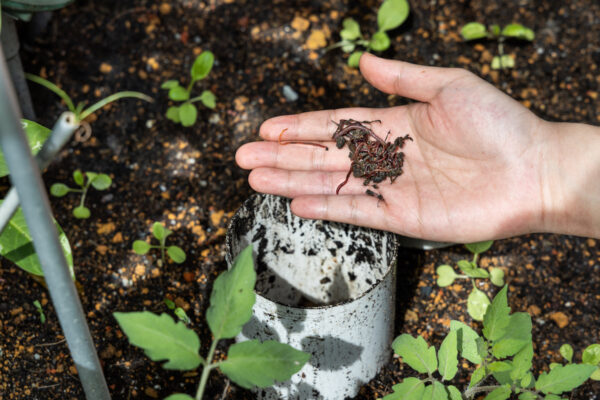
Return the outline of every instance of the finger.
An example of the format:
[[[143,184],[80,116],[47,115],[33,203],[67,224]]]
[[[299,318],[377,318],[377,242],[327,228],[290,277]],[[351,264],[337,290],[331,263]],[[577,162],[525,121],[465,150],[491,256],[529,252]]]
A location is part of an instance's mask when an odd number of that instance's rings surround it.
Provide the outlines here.
[[[328,148],[328,150],[304,144],[293,144],[281,145],[275,142],[264,142],[258,142],[248,143],[240,147],[236,153],[236,161],[239,166],[245,169],[253,169],[263,167],[279,168],[289,170],[320,171],[347,171],[350,167],[350,160],[347,149],[338,149],[333,142],[325,142]]]
[[[447,85],[451,82],[462,76],[467,76],[466,70],[455,68],[444,68],[424,66],[395,60],[389,60],[377,57],[368,53],[364,53],[360,59],[360,70],[365,79],[376,88],[386,93],[395,94],[424,102],[429,102]]]
[[[337,128],[336,123],[343,119],[352,119],[362,121],[384,120],[385,109],[361,108],[346,108],[344,109],[328,110],[309,112],[293,115],[287,115],[275,117],[268,120],[263,123],[260,128],[260,136],[266,140],[274,141],[278,140],[282,131],[286,129],[282,136],[282,140],[304,140],[331,141],[333,134]]]
[[[347,175],[347,171],[333,172],[323,172],[291,171],[269,168],[257,168],[252,171],[248,177],[248,181],[251,187],[258,192],[278,195],[288,197],[293,197],[309,195],[335,195],[337,189],[346,179]],[[362,184],[363,180],[350,176],[346,184],[340,187],[339,195],[358,194],[365,194],[367,187]]]

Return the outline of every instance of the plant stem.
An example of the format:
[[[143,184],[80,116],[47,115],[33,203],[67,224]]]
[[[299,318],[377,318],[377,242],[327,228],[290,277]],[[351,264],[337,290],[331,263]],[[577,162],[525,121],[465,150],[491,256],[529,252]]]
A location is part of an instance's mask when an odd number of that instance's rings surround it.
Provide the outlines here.
[[[469,389],[468,389],[463,393],[464,397],[470,398],[468,397],[473,396],[478,393],[485,392],[491,392],[501,386],[497,385],[491,385],[489,386],[475,386]]]
[[[160,240],[161,257],[163,265],[166,265],[165,256],[165,245],[166,237],[165,237]]]
[[[206,362],[204,365],[202,372],[201,377],[195,399],[197,400],[201,400],[204,392],[210,371],[219,364],[212,364],[212,362],[218,341],[216,337],[212,343],[206,358]]]
[[[82,192],[82,196],[80,202],[80,207],[83,207],[84,205],[85,200],[89,186],[91,183],[91,181],[89,181],[81,191]]]
[[[115,93],[99,101],[88,108],[82,112],[78,116],[78,120],[81,121],[96,111],[102,108],[108,104],[122,98],[134,98],[144,100],[148,102],[153,102],[152,98],[144,94],[139,92],[129,91],[124,91]]]

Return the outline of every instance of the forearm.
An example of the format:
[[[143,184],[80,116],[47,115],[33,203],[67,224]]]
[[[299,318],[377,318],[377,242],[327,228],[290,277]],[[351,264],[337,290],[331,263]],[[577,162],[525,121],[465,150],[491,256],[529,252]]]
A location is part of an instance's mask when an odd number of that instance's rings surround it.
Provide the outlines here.
[[[572,123],[555,123],[543,122],[541,137],[544,142],[542,146],[540,176],[543,204],[542,218],[544,231],[588,237],[600,238],[600,128],[589,125]]]

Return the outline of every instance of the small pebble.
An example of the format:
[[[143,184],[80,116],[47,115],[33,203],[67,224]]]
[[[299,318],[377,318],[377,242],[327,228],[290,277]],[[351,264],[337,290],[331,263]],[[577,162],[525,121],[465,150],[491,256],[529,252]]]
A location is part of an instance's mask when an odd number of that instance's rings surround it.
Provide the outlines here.
[[[283,94],[287,101],[292,102],[294,102],[299,99],[297,98],[299,97],[297,93],[288,85],[284,85],[283,88]]]
[[[209,123],[212,124],[217,124],[221,121],[220,116],[218,113],[214,113],[212,114],[211,114],[208,120]]]

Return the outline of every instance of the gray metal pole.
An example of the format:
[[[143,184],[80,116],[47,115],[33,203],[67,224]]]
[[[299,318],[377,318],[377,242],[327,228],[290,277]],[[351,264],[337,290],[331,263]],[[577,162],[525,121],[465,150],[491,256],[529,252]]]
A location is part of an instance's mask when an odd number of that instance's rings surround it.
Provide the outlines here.
[[[33,240],[34,247],[39,258],[48,288],[84,390],[87,400],[109,400],[110,396],[79,298],[58,239],[57,231],[52,219],[49,201],[41,177],[39,169],[31,154],[19,121],[20,113],[14,91],[11,85],[1,45],[0,46],[0,145],[10,172],[11,183],[16,187],[27,224]]]

